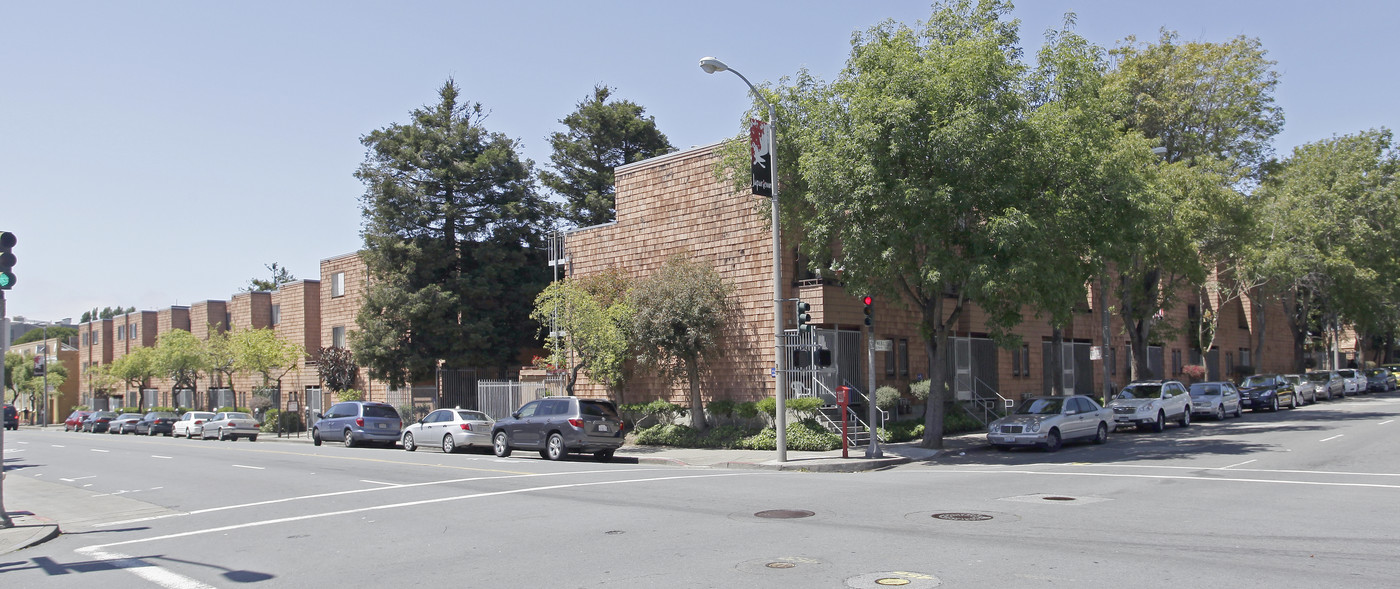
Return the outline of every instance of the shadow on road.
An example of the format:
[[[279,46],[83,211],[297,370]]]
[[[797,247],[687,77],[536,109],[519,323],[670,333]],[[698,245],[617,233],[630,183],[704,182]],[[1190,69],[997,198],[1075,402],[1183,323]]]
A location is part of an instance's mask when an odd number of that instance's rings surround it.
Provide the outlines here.
[[[276,577],[272,574],[255,571],[231,569],[217,565],[173,558],[162,555],[147,555],[101,560],[93,560],[61,563],[44,556],[36,557],[30,560],[0,563],[0,573],[27,570],[43,570],[48,576],[58,576],[159,566],[154,562],[163,561],[174,562],[219,570],[224,578],[234,583],[249,583],[267,581]]]

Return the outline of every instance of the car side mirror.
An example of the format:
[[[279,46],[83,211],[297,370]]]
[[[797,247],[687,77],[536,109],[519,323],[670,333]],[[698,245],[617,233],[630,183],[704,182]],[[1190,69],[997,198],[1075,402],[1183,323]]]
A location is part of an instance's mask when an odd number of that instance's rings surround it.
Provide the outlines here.
[[[317,412],[313,414],[316,419],[324,419],[324,417],[321,412]]]
[[[517,411],[511,414],[511,417],[515,419],[519,419],[521,414]]]

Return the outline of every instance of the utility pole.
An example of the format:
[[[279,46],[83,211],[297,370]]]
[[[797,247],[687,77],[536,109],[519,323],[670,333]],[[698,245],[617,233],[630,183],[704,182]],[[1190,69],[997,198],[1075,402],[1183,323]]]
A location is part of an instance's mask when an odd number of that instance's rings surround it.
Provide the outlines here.
[[[3,470],[4,458],[4,428],[0,426],[0,528],[12,528],[14,524],[4,506],[3,497],[3,491],[5,474]],[[10,336],[9,321],[6,317],[6,306],[4,294],[4,290],[0,290],[0,360],[8,353],[10,344]],[[0,370],[0,401],[3,401],[3,392],[5,388],[5,375],[4,370]]]

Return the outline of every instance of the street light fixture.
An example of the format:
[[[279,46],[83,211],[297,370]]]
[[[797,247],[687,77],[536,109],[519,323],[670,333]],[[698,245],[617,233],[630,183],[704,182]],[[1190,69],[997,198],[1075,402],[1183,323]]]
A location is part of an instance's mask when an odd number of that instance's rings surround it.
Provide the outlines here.
[[[773,288],[775,352],[775,417],[777,461],[786,462],[786,431],[785,398],[786,372],[783,339],[783,293],[781,281],[781,246],[779,226],[779,210],[777,172],[773,176],[771,203],[773,254]],[[775,134],[775,109],[744,76],[714,57],[707,56],[700,60],[699,65],[706,74],[728,71],[736,75],[747,85],[751,92],[768,110],[769,132]],[[770,142],[770,167],[776,172],[777,165],[775,137]]]

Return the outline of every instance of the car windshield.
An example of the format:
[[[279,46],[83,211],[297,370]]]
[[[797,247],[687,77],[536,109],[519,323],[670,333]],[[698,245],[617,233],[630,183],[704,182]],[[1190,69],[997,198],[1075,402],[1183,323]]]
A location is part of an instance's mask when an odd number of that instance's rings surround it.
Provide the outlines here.
[[[364,416],[374,418],[386,418],[397,419],[399,416],[393,407],[385,405],[363,405]]]
[[[583,415],[616,419],[618,418],[615,408],[611,403],[596,401],[589,401],[579,400],[580,413]]]
[[[145,417],[141,414],[127,413],[129,414],[123,414],[117,419],[134,419],[139,420]]]
[[[1283,377],[1284,380],[1290,384],[1296,385],[1301,383],[1303,379],[1297,375],[1288,375]]]
[[[490,421],[490,418],[485,414],[480,412],[464,410],[460,410],[456,412],[462,420],[473,421]]]
[[[1128,385],[1115,396],[1115,399],[1122,399],[1126,400],[1139,399],[1155,399],[1161,397],[1161,385],[1153,384],[1143,384],[1141,385]]]
[[[1387,375],[1388,371],[1381,369],[1370,369],[1365,373],[1369,376],[1379,376],[1383,377]]]
[[[1193,396],[1200,396],[1205,395],[1214,396],[1218,396],[1222,394],[1220,385],[1214,384],[1197,383],[1190,386],[1190,394]]]
[[[232,412],[226,413],[224,415],[226,419],[253,419],[250,415],[246,413],[236,412]]]
[[[1059,414],[1063,405],[1064,399],[1058,398],[1035,398],[1023,401],[1016,409],[1015,414],[1020,415],[1042,415]]]
[[[205,412],[191,412],[184,415],[183,419],[188,420],[208,419],[213,416],[213,413]]]
[[[151,418],[174,418],[177,416],[173,413],[167,412],[155,412],[150,415]]]
[[[1316,382],[1326,382],[1330,380],[1330,374],[1325,372],[1310,372],[1306,374],[1306,378],[1311,381]]]
[[[99,412],[95,414],[94,413],[93,417],[99,419],[105,418],[109,419],[114,418],[118,415],[113,412]]]
[[[1243,382],[1242,386],[1247,387],[1251,387],[1270,386],[1275,384],[1275,377],[1271,376],[1250,376]]]

